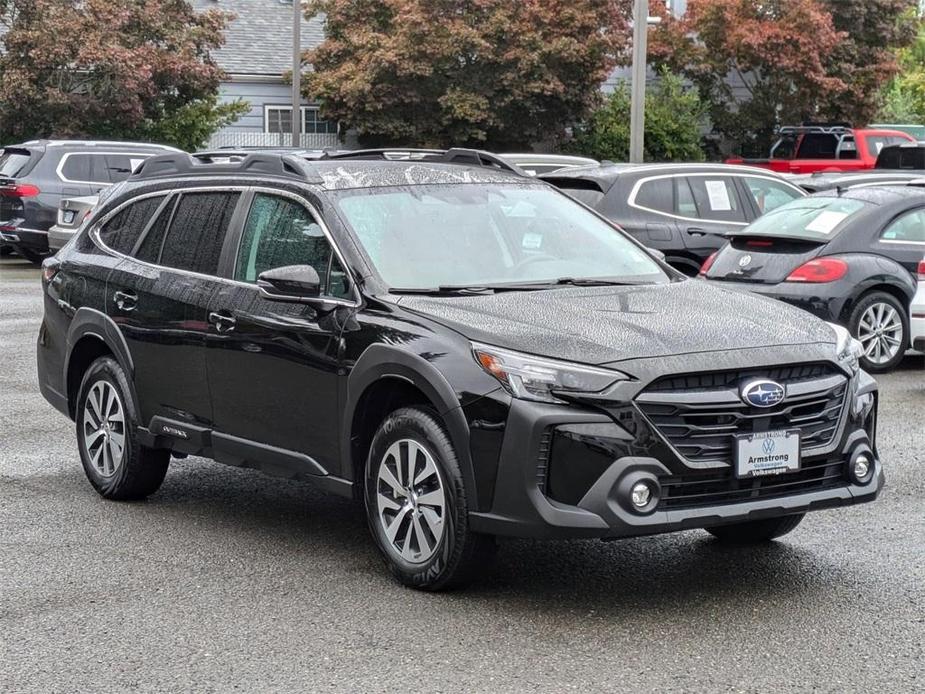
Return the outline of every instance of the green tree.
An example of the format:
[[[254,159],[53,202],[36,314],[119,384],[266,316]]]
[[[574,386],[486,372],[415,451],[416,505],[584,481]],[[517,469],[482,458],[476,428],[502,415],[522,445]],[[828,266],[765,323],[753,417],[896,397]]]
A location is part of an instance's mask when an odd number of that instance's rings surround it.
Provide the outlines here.
[[[216,97],[222,70],[211,60],[210,51],[222,44],[224,28],[231,15],[219,11],[195,12],[187,0],[0,0],[0,15],[7,27],[0,59],[0,137],[5,141],[36,137],[88,137],[157,140],[186,148],[200,147],[214,130],[240,116],[247,106],[242,103],[220,104]]]
[[[707,110],[702,103],[696,90],[685,88],[681,78],[663,69],[657,82],[646,91],[644,157],[648,161],[700,161],[705,157],[701,145],[701,133]],[[576,128],[573,148],[594,158],[621,161],[628,161],[630,133],[630,94],[628,85],[621,83],[587,122]]]
[[[429,146],[468,145],[496,148],[518,148],[560,136],[572,123],[587,116],[600,101],[600,86],[615,64],[626,57],[628,3],[621,0],[373,0],[315,0],[309,4],[308,14],[326,14],[326,41],[305,56],[312,68],[305,76],[305,95],[321,100],[323,115],[359,132],[363,143]]]
[[[911,45],[898,51],[897,56],[900,71],[888,84],[882,94],[881,106],[877,116],[877,121],[895,123],[912,123],[925,124],[925,25],[919,21],[917,37]]]

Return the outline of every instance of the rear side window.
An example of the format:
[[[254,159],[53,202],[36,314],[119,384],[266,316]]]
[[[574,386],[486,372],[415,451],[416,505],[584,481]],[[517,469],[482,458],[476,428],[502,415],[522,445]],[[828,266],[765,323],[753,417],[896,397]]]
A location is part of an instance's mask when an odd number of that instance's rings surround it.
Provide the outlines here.
[[[100,238],[106,246],[120,253],[127,254],[131,252],[140,236],[159,208],[166,196],[157,196],[140,200],[130,204],[124,208],[103,225],[99,233]]]
[[[726,176],[690,176],[688,180],[701,217],[704,219],[725,222],[745,222],[745,216],[738,199],[733,180]]]
[[[925,210],[919,209],[905,214],[899,217],[889,224],[884,230],[881,235],[881,240],[890,241],[912,243],[925,243]]]
[[[162,210],[145,234],[135,254],[136,259],[143,261],[156,264],[159,260],[160,253],[169,223],[171,219],[173,210],[176,205],[176,197],[162,209]]]
[[[183,193],[178,204],[161,253],[160,264],[170,267],[205,274],[215,274],[218,268],[223,242],[240,194],[236,192]]]
[[[61,175],[65,180],[75,182],[110,183],[105,156],[100,154],[80,153],[67,153],[64,157],[60,170]]]
[[[673,207],[672,178],[661,178],[642,182],[633,201],[636,205],[660,212],[669,213],[673,213]]]
[[[0,157],[0,176],[12,177],[14,178],[20,175],[25,171],[31,160],[32,156],[28,150],[12,149],[4,149]]]
[[[345,274],[320,226],[306,207],[296,201],[278,196],[260,193],[255,196],[239,246],[234,278],[241,281],[255,282],[261,273],[267,270],[292,265],[312,265],[322,282],[322,292],[328,295],[343,297],[348,295],[345,279]]]

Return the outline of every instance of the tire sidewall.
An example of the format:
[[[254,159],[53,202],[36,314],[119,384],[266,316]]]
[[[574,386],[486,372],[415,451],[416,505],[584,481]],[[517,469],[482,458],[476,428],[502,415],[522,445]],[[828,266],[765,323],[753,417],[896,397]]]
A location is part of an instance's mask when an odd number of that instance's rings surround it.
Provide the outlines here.
[[[848,327],[851,335],[857,339],[860,322],[863,315],[873,304],[883,303],[892,307],[899,316],[902,327],[902,342],[896,356],[887,362],[880,364],[871,364],[865,355],[861,357],[862,368],[869,372],[876,373],[882,373],[892,370],[903,358],[905,352],[908,348],[909,332],[909,320],[907,312],[895,297],[885,292],[876,291],[862,297],[856,305],[851,314]]]
[[[453,558],[459,545],[465,540],[466,522],[465,494],[457,457],[446,433],[432,412],[409,408],[395,411],[381,425],[374,438],[366,462],[364,480],[364,495],[368,524],[379,550],[392,573],[404,584],[425,588],[439,587],[453,570]],[[392,550],[378,517],[377,493],[378,467],[389,446],[400,439],[413,439],[428,450],[436,466],[444,488],[446,508],[443,533],[438,548],[426,562],[416,564],[406,561]]]
[[[78,450],[84,470],[91,484],[102,496],[109,497],[115,495],[124,485],[125,479],[129,472],[131,459],[137,457],[135,429],[137,422],[136,410],[124,371],[112,357],[104,357],[93,362],[84,375],[78,394],[75,410]],[[123,458],[116,473],[110,477],[105,477],[99,474],[89,459],[86,450],[82,424],[88,396],[91,386],[100,381],[105,381],[114,387],[122,403],[125,420],[125,444],[123,450]]]

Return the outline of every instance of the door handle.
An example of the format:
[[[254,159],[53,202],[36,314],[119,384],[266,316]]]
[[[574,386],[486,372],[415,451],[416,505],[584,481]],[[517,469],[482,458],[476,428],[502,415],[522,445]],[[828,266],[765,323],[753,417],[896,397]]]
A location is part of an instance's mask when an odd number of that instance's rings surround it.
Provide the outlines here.
[[[705,236],[707,233],[705,229],[697,227],[690,227],[686,229],[686,233],[691,236],[700,237]]]
[[[133,311],[137,306],[137,302],[138,298],[136,294],[130,292],[116,291],[113,296],[116,306],[123,311]]]
[[[234,330],[236,320],[232,316],[216,312],[209,312],[208,317],[209,323],[215,326],[217,332],[224,333]]]

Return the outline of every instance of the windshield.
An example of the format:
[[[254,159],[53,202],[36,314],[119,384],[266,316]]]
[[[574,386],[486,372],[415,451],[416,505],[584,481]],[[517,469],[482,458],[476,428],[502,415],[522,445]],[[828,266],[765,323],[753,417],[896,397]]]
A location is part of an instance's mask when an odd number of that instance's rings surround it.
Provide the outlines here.
[[[457,185],[428,185],[343,191],[337,195],[339,208],[386,283],[393,289],[425,289],[441,287],[488,287],[495,285],[554,283],[562,279],[603,280],[633,283],[668,282],[669,278],[650,256],[616,229],[562,194],[546,186],[461,184]]]
[[[757,219],[748,226],[732,235],[785,237],[812,240],[829,240],[845,227],[847,220],[865,208],[869,204],[859,200],[836,197],[807,197],[783,205]]]

